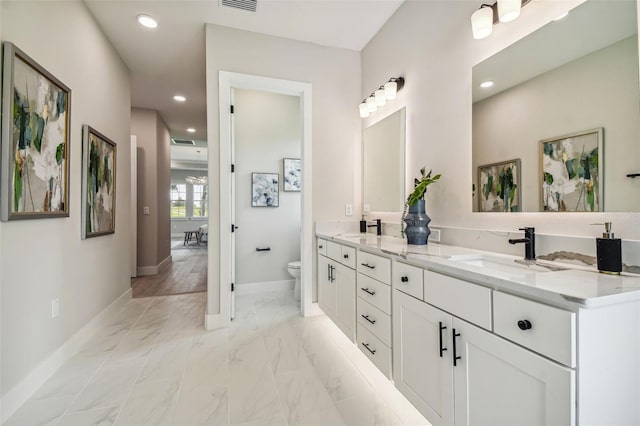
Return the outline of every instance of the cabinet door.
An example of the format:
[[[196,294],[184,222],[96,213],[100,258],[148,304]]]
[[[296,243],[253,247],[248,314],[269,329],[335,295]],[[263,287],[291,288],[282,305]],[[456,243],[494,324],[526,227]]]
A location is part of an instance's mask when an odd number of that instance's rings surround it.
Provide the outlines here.
[[[351,340],[355,342],[356,308],[356,271],[341,264],[335,264],[335,274],[336,279],[334,283],[336,287],[337,295],[337,317],[336,321],[338,325]]]
[[[575,425],[575,400],[574,371],[558,364],[461,320],[454,319],[453,328],[456,334],[456,355],[460,357],[454,366],[455,396],[455,425],[490,425],[494,426],[533,425]]]
[[[452,425],[454,408],[451,336],[452,324],[452,316],[433,307],[398,290],[393,291],[393,369],[395,385],[416,408],[434,425]],[[442,335],[442,348],[440,344],[440,335]]]
[[[333,319],[336,314],[336,285],[334,280],[335,274],[334,268],[336,263],[329,260],[329,259],[319,254],[318,259],[318,267],[317,271],[318,277],[318,302],[320,307],[326,315]]]

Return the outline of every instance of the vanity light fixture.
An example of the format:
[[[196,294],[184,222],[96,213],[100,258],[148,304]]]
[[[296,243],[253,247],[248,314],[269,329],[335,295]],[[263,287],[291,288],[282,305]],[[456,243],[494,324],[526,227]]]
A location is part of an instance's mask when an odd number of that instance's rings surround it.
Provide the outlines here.
[[[521,9],[532,0],[498,0],[493,4],[483,4],[471,15],[472,32],[474,39],[482,39],[488,37],[492,32],[493,24],[510,22],[518,18],[520,14]]]
[[[392,100],[396,98],[398,92],[404,85],[404,77],[399,77],[395,78],[390,78],[388,82],[381,86],[359,104],[359,113],[361,118],[366,118],[373,112],[377,111],[378,107],[384,106],[388,100]]]
[[[480,87],[483,88],[489,88],[493,86],[494,84],[494,82],[490,80],[488,80],[481,83],[480,82]]]
[[[157,28],[158,24],[156,20],[152,17],[148,15],[144,14],[141,14],[137,16],[137,20],[139,24],[147,28],[151,28],[152,29]]]

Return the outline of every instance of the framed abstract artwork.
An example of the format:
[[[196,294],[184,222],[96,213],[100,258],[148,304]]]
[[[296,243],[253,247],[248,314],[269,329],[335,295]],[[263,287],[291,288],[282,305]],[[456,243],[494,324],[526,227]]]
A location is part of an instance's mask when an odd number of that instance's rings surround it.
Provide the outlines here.
[[[2,136],[0,178],[0,217],[3,221],[25,219],[69,217],[69,168],[70,136],[70,108],[71,90],[22,51],[10,42],[3,42],[3,55]]]
[[[88,125],[83,125],[82,193],[82,239],[115,233],[116,166],[116,144],[108,138]]]
[[[252,207],[278,207],[279,203],[279,174],[275,173],[252,173],[252,201],[251,203]]]
[[[540,161],[541,167],[540,178],[540,211],[561,212],[597,212],[604,211],[603,188],[603,150],[604,128],[595,129],[540,141]]]
[[[283,160],[283,190],[287,192],[297,192],[301,191],[301,159],[285,158]]]
[[[521,184],[520,180],[521,172],[521,163],[520,159],[516,159],[485,165],[478,167],[479,205],[479,212],[517,212],[521,211]]]

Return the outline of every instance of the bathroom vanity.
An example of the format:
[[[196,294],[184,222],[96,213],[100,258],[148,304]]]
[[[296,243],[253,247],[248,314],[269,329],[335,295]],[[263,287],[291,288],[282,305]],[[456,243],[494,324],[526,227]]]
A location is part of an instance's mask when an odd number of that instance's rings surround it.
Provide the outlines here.
[[[516,257],[445,245],[409,246],[399,238],[350,233],[337,234],[317,233],[319,305],[326,313],[433,425],[606,425],[640,425],[640,276],[607,276],[590,269],[544,262],[525,262]]]

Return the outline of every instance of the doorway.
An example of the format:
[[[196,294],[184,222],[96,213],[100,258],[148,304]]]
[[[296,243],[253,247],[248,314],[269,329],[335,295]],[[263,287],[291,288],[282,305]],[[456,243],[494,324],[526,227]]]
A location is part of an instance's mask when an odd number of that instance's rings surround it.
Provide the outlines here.
[[[231,109],[233,89],[246,89],[276,93],[299,97],[300,116],[302,117],[300,133],[302,141],[301,151],[302,177],[302,190],[300,194],[301,210],[300,254],[301,262],[300,308],[303,315],[310,315],[317,310],[317,304],[313,303],[312,275],[313,259],[312,252],[313,230],[311,210],[312,181],[311,136],[311,84],[299,82],[220,71],[219,78],[220,169],[220,270],[219,289],[213,288],[211,281],[209,284],[211,292],[219,290],[219,306],[209,306],[209,312],[219,310],[219,315],[208,315],[206,328],[213,328],[217,326],[228,326],[231,318],[233,277],[235,264],[234,257],[235,232],[232,228],[234,224],[234,212],[232,200],[233,194],[232,188],[234,177],[232,172],[233,154],[231,142],[233,129]]]

